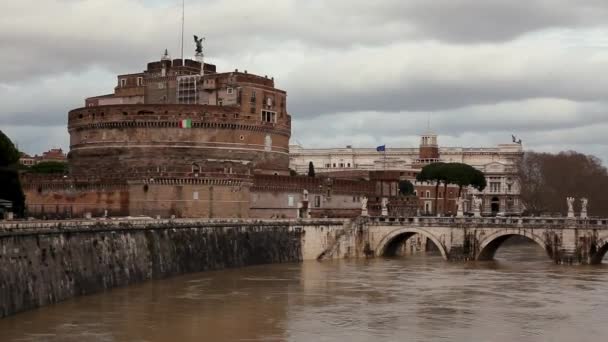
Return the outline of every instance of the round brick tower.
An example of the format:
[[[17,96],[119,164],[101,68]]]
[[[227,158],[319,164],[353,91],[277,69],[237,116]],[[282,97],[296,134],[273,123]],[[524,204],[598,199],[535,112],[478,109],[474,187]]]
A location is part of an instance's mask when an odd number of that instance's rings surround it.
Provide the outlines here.
[[[197,177],[201,174],[246,175],[259,174],[289,175],[289,142],[291,131],[291,118],[286,109],[286,93],[274,87],[274,79],[240,72],[215,73],[215,66],[192,60],[171,60],[166,53],[160,61],[150,63],[143,73],[119,75],[114,94],[88,98],[85,107],[70,111],[68,121],[71,151],[68,156],[72,175],[92,175],[105,177],[134,178],[154,174]]]
[[[197,105],[157,104],[152,105],[136,104],[132,105],[112,105],[89,107],[72,110],[69,114],[68,126],[71,149],[69,156],[71,170],[74,175],[93,175],[114,176],[131,178],[143,174],[157,173],[176,174],[215,173],[234,174],[288,174],[289,159],[290,117],[286,115],[274,123],[263,122],[256,116],[243,114],[235,108],[219,106]]]

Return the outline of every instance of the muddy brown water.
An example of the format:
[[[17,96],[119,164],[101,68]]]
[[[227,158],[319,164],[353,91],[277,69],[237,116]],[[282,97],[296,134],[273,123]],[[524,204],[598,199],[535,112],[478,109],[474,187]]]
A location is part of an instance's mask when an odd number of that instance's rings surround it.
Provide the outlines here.
[[[195,274],[157,281],[74,299],[0,320],[0,341],[298,341],[604,341],[608,336],[608,265],[588,266],[562,266],[552,264],[541,249],[532,244],[502,246],[493,262],[475,263],[448,263],[435,254],[400,258],[271,265]]]

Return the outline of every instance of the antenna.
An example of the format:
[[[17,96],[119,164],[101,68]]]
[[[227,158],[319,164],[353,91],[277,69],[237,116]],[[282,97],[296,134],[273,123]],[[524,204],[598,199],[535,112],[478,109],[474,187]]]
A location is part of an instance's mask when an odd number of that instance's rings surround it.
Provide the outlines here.
[[[431,132],[430,126],[431,128],[430,123],[430,113],[427,113],[427,132],[431,133],[429,132]]]
[[[184,33],[185,13],[185,0],[182,0],[182,16],[181,35],[181,54],[182,66],[184,63]]]

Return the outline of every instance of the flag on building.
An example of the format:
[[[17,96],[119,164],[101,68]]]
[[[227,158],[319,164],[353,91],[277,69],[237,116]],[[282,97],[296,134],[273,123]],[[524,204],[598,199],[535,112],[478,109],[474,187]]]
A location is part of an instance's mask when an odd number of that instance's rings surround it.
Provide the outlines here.
[[[382,145],[380,146],[379,146],[376,148],[377,152],[385,152],[386,150],[386,145]]]
[[[183,119],[185,120],[181,120],[179,126],[181,128],[192,128],[192,120],[190,119]]]

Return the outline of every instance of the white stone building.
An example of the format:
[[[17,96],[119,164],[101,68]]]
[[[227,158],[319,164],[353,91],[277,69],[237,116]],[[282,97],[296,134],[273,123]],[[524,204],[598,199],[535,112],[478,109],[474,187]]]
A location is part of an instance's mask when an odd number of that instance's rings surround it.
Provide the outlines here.
[[[296,145],[290,145],[290,168],[301,174],[307,174],[310,162],[312,162],[316,173],[331,173],[335,175],[360,177],[363,171],[377,171],[381,170],[400,171],[401,178],[413,180],[423,166],[436,161],[466,163],[485,173],[487,181],[487,187],[481,194],[471,189],[467,192],[470,200],[471,195],[481,195],[483,200],[483,213],[487,215],[492,214],[520,214],[522,209],[519,197],[520,193],[517,177],[517,164],[523,155],[523,149],[521,143],[500,144],[494,147],[439,147],[437,143],[437,136],[431,132],[421,136],[421,142],[419,148],[386,148],[385,152],[379,152],[374,148],[354,148],[350,146],[343,148],[325,148],[309,149]],[[464,209],[469,209],[468,200]]]

